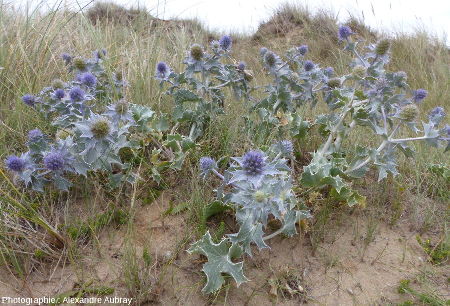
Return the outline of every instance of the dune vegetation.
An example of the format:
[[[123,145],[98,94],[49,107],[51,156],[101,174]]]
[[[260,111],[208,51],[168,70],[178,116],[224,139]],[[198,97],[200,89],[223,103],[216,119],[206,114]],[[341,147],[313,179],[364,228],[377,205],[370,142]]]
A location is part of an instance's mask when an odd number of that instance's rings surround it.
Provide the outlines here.
[[[54,305],[63,303],[65,298],[101,297],[105,303],[125,303],[129,300],[104,300],[116,297],[130,300],[132,304],[191,305],[221,304],[238,305],[296,305],[304,303],[340,305],[448,305],[449,214],[450,196],[449,119],[450,105],[450,50],[444,42],[423,31],[388,35],[375,31],[354,17],[340,25],[332,12],[316,12],[290,5],[281,6],[254,34],[214,33],[195,20],[160,20],[143,11],[101,2],[87,9],[71,11],[56,7],[50,11],[19,12],[1,3],[0,14],[0,289],[1,297],[52,297]]]

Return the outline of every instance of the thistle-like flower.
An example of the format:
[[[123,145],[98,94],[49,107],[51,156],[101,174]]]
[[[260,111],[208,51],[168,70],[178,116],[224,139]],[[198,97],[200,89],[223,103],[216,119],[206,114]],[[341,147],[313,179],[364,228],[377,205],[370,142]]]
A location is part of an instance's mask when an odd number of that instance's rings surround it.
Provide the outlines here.
[[[219,41],[215,40],[213,40],[210,44],[211,48],[213,51],[217,52],[221,51],[218,49],[220,49],[220,45]]]
[[[434,125],[435,126],[439,125],[439,124],[446,115],[446,114],[443,108],[441,107],[435,107],[429,114],[429,119]]]
[[[96,83],[97,83],[97,79],[93,74],[89,72],[86,72],[79,75],[78,75],[77,79],[83,84],[89,87],[95,87]]]
[[[243,71],[246,69],[246,63],[242,61],[238,63],[237,68],[238,70]]]
[[[106,137],[109,133],[111,129],[109,121],[105,118],[104,117],[100,117],[93,122],[91,126],[91,131],[94,137],[98,139],[101,139]]]
[[[22,96],[22,100],[26,105],[30,106],[34,106],[37,101],[36,102],[36,97],[30,94],[25,94],[27,95]]]
[[[344,26],[340,26],[338,32],[338,36],[339,40],[346,40],[354,33],[351,29],[350,27],[343,25]]]
[[[201,173],[201,176],[206,177],[209,173],[210,171],[214,170],[217,166],[215,160],[210,157],[204,156],[206,157],[201,157],[199,161],[199,165]]]
[[[339,88],[341,85],[341,80],[338,78],[332,78],[328,80],[327,85],[330,88]]]
[[[263,57],[267,52],[269,50],[265,47],[261,47],[259,53],[260,51],[260,55]]]
[[[97,50],[93,52],[95,58],[99,59],[97,60],[104,59],[107,53],[106,49],[100,49],[102,50]]]
[[[22,172],[25,168],[26,162],[24,159],[14,155],[10,155],[5,161],[6,167],[10,170],[18,172]]]
[[[28,132],[28,139],[30,142],[34,142],[39,140],[39,139],[43,137],[43,134],[41,130],[39,129],[33,129]]]
[[[157,78],[164,79],[168,77],[170,73],[170,69],[166,63],[164,62],[159,62],[156,67],[156,74]]]
[[[191,46],[190,54],[191,56],[194,60],[198,61],[202,60],[203,56],[204,56],[204,52],[202,47],[198,44],[195,44]]]
[[[419,114],[419,110],[417,106],[413,104],[408,104],[401,108],[398,117],[403,120],[408,122],[412,122],[415,121]]]
[[[49,153],[43,158],[44,166],[49,170],[54,171],[58,171],[64,169],[65,163],[65,159],[62,153],[57,151],[53,151]]]
[[[65,93],[64,89],[56,89],[53,93],[53,97],[57,99],[63,99],[65,97]]]
[[[232,44],[232,40],[230,36],[228,35],[224,35],[224,36],[220,38],[219,42],[220,46],[223,50],[228,51],[231,49]]]
[[[58,79],[54,79],[52,82],[52,87],[55,89],[63,89],[65,85],[65,84],[62,80]]]
[[[366,68],[364,66],[360,65],[356,65],[352,70],[352,75],[359,78],[363,78],[364,77],[366,72]]]
[[[418,89],[413,92],[413,101],[417,103],[423,101],[421,100],[425,99],[428,94],[428,91],[424,89]]]
[[[67,53],[63,53],[62,55],[61,53],[61,57],[64,61],[66,65],[70,64],[72,60],[72,56]]]
[[[334,68],[332,67],[328,67],[324,69],[323,72],[326,76],[330,77],[333,76],[334,72]]]
[[[315,65],[312,61],[308,60],[306,62],[305,60],[304,67],[305,71],[310,71],[314,69]]]
[[[308,46],[306,45],[302,45],[297,48],[297,49],[299,53],[303,56],[308,52]]]
[[[275,144],[277,150],[284,155],[289,156],[291,156],[294,151],[294,147],[292,142],[289,140],[282,140],[284,141],[279,141],[279,142]]]
[[[116,113],[120,114],[121,115],[125,114],[128,110],[129,109],[127,100],[122,99],[116,103],[114,108]]]
[[[260,175],[262,172],[265,165],[265,157],[263,152],[259,151],[248,151],[243,157],[243,165],[242,163],[243,168],[247,175],[252,176]]]
[[[276,62],[276,56],[273,52],[269,51],[266,51],[264,55],[264,62],[265,62],[267,66],[271,67],[271,68],[275,66]]]
[[[73,59],[73,66],[80,71],[85,71],[87,67],[87,63],[86,63],[85,59],[84,59],[80,57],[77,57]]]
[[[383,39],[376,45],[375,52],[378,56],[384,56],[388,51],[390,47],[390,41],[387,39]]]
[[[84,100],[85,96],[85,92],[79,87],[73,87],[69,92],[70,99],[73,101],[78,102]]]

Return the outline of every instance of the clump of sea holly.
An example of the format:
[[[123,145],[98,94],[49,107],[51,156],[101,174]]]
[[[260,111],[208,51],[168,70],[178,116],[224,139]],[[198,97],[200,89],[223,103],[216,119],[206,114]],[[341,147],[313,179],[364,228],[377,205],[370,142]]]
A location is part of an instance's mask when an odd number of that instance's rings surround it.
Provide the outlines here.
[[[198,61],[202,60],[203,56],[204,56],[204,52],[202,47],[198,44],[195,44],[191,46],[190,54],[191,56],[194,60]]]

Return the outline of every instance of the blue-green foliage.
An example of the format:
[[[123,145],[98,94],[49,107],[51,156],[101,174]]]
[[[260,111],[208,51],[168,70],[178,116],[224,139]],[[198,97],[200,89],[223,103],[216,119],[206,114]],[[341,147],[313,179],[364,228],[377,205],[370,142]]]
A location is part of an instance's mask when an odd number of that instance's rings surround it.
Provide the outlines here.
[[[132,165],[124,152],[131,152],[145,148],[150,150],[149,160],[152,167],[150,172],[154,180],[161,182],[162,172],[168,169],[180,170],[188,152],[195,146],[195,142],[202,134],[213,117],[224,112],[224,89],[228,87],[232,88],[237,98],[247,96],[248,82],[244,68],[220,62],[228,59],[232,43],[230,37],[225,37],[211,48],[212,54],[207,54],[200,45],[193,46],[185,59],[186,69],[180,73],[173,72],[165,62],[159,62],[156,67],[155,79],[160,80],[160,85],[169,84],[167,92],[173,96],[175,105],[171,114],[158,113],[146,106],[129,103],[124,99],[123,89],[127,84],[120,73],[109,75],[105,69],[106,50],[95,51],[93,57],[87,59],[64,54],[62,57],[69,71],[73,73],[73,80],[65,82],[58,79],[35,95],[26,94],[22,98],[23,102],[38,112],[54,126],[58,129],[55,138],[30,131],[28,146],[30,150],[19,157],[11,156],[5,161],[6,165],[26,186],[41,192],[47,183],[53,183],[58,189],[67,190],[71,185],[70,178],[71,174],[86,176],[89,171],[100,171],[109,175],[111,187],[116,187],[124,182],[133,182],[136,177],[132,172]],[[177,132],[187,129],[187,133]]]
[[[446,115],[442,107],[436,107],[428,116],[428,122],[418,123],[420,108],[428,93],[425,89],[412,90],[408,85],[406,73],[386,71],[385,67],[389,60],[390,41],[385,39],[366,47],[366,52],[360,55],[357,41],[351,41],[352,31],[348,26],[341,26],[337,35],[354,58],[350,64],[350,72],[341,76],[335,76],[333,67],[321,68],[319,64],[307,59],[308,47],[304,45],[290,50],[282,57],[265,48],[261,48],[260,57],[267,72],[272,78],[272,82],[264,87],[263,97],[250,108],[250,113],[244,117],[247,128],[252,134],[265,140],[272,134],[279,139],[295,139],[306,137],[310,129],[317,128],[325,141],[312,155],[312,160],[304,167],[298,184],[309,192],[328,187],[330,196],[349,205],[365,205],[365,198],[350,187],[353,180],[364,177],[372,165],[377,168],[379,180],[386,178],[388,174],[397,175],[397,153],[401,152],[408,157],[413,157],[412,141],[423,141],[435,147],[444,145],[448,151],[450,144],[450,127],[440,127]],[[213,172],[224,181],[217,191],[217,199],[234,209],[240,229],[238,233],[226,235],[220,246],[227,245],[231,248],[241,247],[246,254],[251,255],[251,245],[255,244],[259,249],[267,247],[266,240],[280,233],[290,236],[296,233],[295,224],[299,219],[309,217],[308,211],[303,210],[292,190],[292,179],[284,157],[290,157],[294,148],[291,142],[284,140],[271,146],[272,153],[266,154],[260,151],[250,151],[241,158],[233,158],[234,162],[223,175],[218,172],[217,164],[208,159],[210,167],[206,167],[205,159],[200,167],[204,176]],[[351,146],[357,150],[350,150],[343,144],[355,128],[371,138],[368,132],[381,139],[378,147]],[[297,114],[303,107],[315,107],[322,100],[328,108],[327,113],[317,115],[314,121],[306,121]],[[212,273],[209,265],[207,283],[203,292],[210,293],[219,289],[222,282],[211,276],[220,277],[221,272],[229,273],[223,270]],[[281,228],[272,234],[264,235],[269,217],[281,221]],[[401,128],[412,131],[413,137],[395,138]],[[207,244],[208,232],[201,240],[203,245]],[[198,253],[197,242],[189,251]],[[243,278],[238,274],[238,285]],[[276,151],[275,157],[269,157]]]
[[[200,167],[203,177],[207,178],[208,174],[213,173],[223,181],[217,189],[217,200],[234,209],[237,221],[240,226],[239,232],[227,235],[217,246],[209,238],[209,232],[199,241],[194,244],[188,251],[201,253],[208,257],[208,262],[202,270],[207,274],[208,280],[203,292],[209,293],[218,290],[223,282],[222,272],[230,274],[238,284],[247,280],[242,272],[242,263],[233,264],[229,255],[234,250],[241,250],[252,257],[251,245],[255,244],[259,249],[269,248],[265,241],[274,235],[265,235],[269,218],[272,217],[280,222],[280,227],[277,233],[291,236],[297,233],[295,224],[302,219],[310,217],[309,213],[301,203],[297,200],[293,191],[291,171],[284,157],[292,153],[291,149],[292,145],[289,141],[283,141],[272,146],[267,154],[261,151],[249,151],[244,156],[232,158],[233,162],[223,175],[218,172],[215,161],[208,157],[200,159]],[[216,256],[216,250],[220,248],[224,256]],[[229,267],[227,271],[223,267]],[[210,262],[213,257],[214,262]]]

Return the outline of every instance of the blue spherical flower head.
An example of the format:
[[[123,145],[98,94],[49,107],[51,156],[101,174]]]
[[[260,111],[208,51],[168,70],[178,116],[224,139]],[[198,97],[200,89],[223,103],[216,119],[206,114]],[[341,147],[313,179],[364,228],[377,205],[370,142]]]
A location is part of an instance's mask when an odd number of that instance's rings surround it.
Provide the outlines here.
[[[263,56],[267,53],[268,49],[265,47],[260,48],[260,52],[259,50],[261,56]]]
[[[108,52],[104,49],[102,49],[100,50],[94,51],[94,56],[99,60],[105,58],[105,57],[107,53]]]
[[[275,54],[276,53],[270,52],[272,51],[267,51],[264,56],[264,60],[267,66],[269,66],[271,68],[275,67],[275,66],[277,62],[277,58]]]
[[[242,165],[243,169],[247,175],[252,176],[256,176],[262,174],[264,166],[265,166],[265,157],[262,151],[248,151],[243,157]]]
[[[30,142],[34,142],[39,140],[39,139],[43,137],[43,134],[41,130],[39,129],[33,129],[28,132],[28,139]]]
[[[308,46],[306,45],[302,45],[298,47],[298,51],[303,57],[308,51]]]
[[[219,42],[220,46],[223,50],[228,51],[231,49],[232,44],[232,40],[230,36],[228,35],[224,35],[224,36],[220,38]]]
[[[64,169],[65,164],[65,160],[63,155],[59,152],[55,151],[56,152],[51,152],[46,155],[43,160],[44,164],[44,165],[48,170],[55,171],[59,171]]]
[[[164,62],[159,62],[156,67],[156,73],[157,77],[162,78],[166,78],[170,73],[170,69],[168,65]]]
[[[209,173],[211,171],[216,168],[216,164],[215,160],[210,157],[204,156],[206,157],[201,157],[199,161],[199,165],[201,172],[201,176],[206,177]]]
[[[72,56],[67,53],[63,53],[61,56],[62,59],[64,60],[65,64],[70,64],[72,60]]]
[[[25,94],[27,95],[22,96],[22,100],[26,105],[30,106],[34,106],[37,101],[36,102],[36,97],[30,94]]]
[[[346,26],[340,26],[338,32],[338,36],[339,40],[346,40],[354,33],[351,29],[350,27]]]
[[[332,67],[328,67],[324,69],[323,72],[326,76],[330,77],[333,76],[334,72],[334,68]]]
[[[283,140],[278,143],[279,149],[281,152],[282,153],[286,155],[290,155],[293,153],[294,149],[293,143],[289,140]]]
[[[306,62],[305,60],[304,67],[305,71],[310,71],[314,69],[315,65],[312,61],[308,60]]]
[[[69,91],[69,95],[72,101],[78,102],[84,100],[85,96],[85,92],[80,88],[78,87],[74,87]]]
[[[89,72],[86,72],[79,75],[78,75],[77,79],[83,84],[89,87],[95,87],[96,83],[97,83],[97,79],[93,74]]]
[[[242,61],[238,63],[237,68],[238,70],[243,71],[244,71],[246,67],[246,63]]]
[[[446,115],[446,114],[443,108],[441,107],[435,107],[429,114],[429,119],[434,125],[435,126],[439,125],[439,124]]]
[[[428,91],[424,89],[418,89],[413,92],[413,99],[415,103],[420,102],[424,99],[425,99],[428,94]]]
[[[54,91],[53,96],[57,99],[63,99],[65,97],[65,93],[64,89],[58,89]]]
[[[6,167],[10,170],[18,172],[22,172],[25,168],[26,162],[24,159],[14,155],[10,155],[5,161]]]

